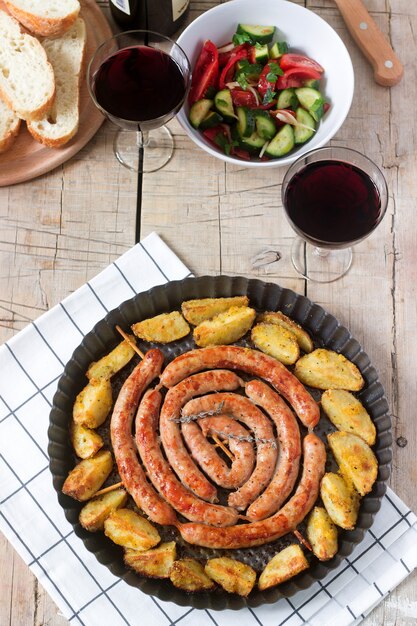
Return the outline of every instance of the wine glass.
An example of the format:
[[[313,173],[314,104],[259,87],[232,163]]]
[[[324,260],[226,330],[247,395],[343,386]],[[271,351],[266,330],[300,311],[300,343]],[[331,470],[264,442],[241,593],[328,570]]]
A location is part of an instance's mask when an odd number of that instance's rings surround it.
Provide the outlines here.
[[[288,219],[292,227],[299,236],[294,240],[291,251],[291,260],[296,271],[302,276],[314,282],[328,283],[337,280],[347,273],[351,265],[353,256],[351,245],[355,244],[367,237],[378,226],[385,214],[388,201],[388,193],[386,181],[380,169],[366,156],[355,150],[342,147],[326,147],[313,150],[305,154],[292,164],[285,175],[282,186],[282,202]]]
[[[100,45],[90,61],[87,72],[87,84],[94,103],[106,116],[119,127],[114,142],[114,151],[118,161],[131,170],[143,172],[153,172],[163,167],[170,159],[173,153],[174,145],[173,137],[165,124],[177,114],[185,100],[191,83],[191,71],[188,59],[182,48],[166,36],[151,31],[137,30],[117,34]]]

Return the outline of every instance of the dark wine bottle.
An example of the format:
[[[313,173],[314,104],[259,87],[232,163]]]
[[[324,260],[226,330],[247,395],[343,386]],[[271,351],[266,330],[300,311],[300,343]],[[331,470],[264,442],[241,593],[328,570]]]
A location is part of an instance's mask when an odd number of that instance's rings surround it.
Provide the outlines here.
[[[183,24],[186,18],[189,8],[190,0],[109,0],[110,11],[114,20],[121,30],[145,29],[150,30],[169,36],[175,33]]]

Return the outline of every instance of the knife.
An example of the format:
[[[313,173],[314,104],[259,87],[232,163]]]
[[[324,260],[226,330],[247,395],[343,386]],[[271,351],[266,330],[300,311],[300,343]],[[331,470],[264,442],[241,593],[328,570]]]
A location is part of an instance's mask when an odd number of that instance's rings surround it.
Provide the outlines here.
[[[385,86],[392,86],[398,83],[402,79],[404,68],[387,40],[379,29],[377,25],[368,12],[361,0],[334,0],[352,36],[357,44],[373,67],[375,81],[379,84]]]

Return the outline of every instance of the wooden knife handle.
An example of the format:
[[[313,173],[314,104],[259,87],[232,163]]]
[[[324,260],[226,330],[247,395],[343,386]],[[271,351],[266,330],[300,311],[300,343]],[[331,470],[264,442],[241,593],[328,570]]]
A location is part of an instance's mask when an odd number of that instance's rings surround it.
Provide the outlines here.
[[[387,40],[381,32],[375,22],[369,14],[361,0],[335,0],[337,5],[352,36],[357,44],[371,64],[374,70],[374,77],[377,83],[386,86],[391,86],[396,84],[402,79],[404,68]]]

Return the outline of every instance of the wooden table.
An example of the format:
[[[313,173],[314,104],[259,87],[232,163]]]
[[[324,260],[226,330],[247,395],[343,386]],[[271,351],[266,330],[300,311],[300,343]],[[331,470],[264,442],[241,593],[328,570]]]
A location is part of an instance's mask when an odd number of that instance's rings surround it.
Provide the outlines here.
[[[142,177],[140,233],[142,237],[155,230],[196,274],[238,274],[273,281],[308,296],[334,314],[359,339],[378,368],[393,414],[393,466],[391,486],[410,507],[417,511],[417,462],[415,453],[417,381],[414,364],[417,360],[417,298],[417,161],[416,110],[417,4],[408,0],[369,0],[365,3],[382,30],[390,38],[406,69],[402,83],[390,89],[376,85],[372,72],[351,38],[332,0],[297,1],[318,13],[336,29],[349,49],[355,69],[356,85],[354,100],[348,118],[331,144],[351,147],[370,155],[384,170],[390,190],[389,210],[375,234],[355,248],[354,266],[342,280],[328,285],[309,283],[296,277],[288,257],[293,234],[281,210],[280,189],[285,167],[260,172],[226,164],[203,153],[186,136],[176,121],[169,123],[176,140],[175,156],[162,171]],[[118,164],[112,153],[113,126],[106,122],[90,143],[73,158],[50,173],[29,182],[0,189],[0,338],[3,342],[85,282],[134,244],[138,178]],[[62,626],[67,623],[26,566],[3,537],[0,558],[0,623],[15,626]],[[417,574],[411,574],[364,622],[367,626],[384,624],[409,625],[417,623]],[[192,1],[189,20],[218,3],[210,0]],[[252,260],[267,252],[269,263],[256,267]],[[105,9],[106,0],[98,2]]]

